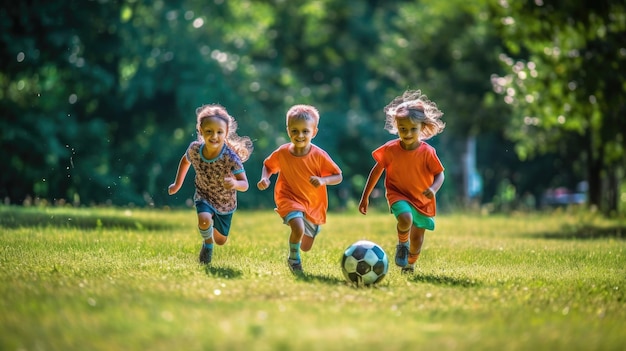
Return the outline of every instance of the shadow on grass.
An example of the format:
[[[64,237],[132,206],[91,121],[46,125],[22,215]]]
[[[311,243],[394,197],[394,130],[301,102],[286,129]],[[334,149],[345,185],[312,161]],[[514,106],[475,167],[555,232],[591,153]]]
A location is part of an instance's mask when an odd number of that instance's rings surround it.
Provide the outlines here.
[[[412,277],[408,279],[414,282],[425,283],[439,285],[461,287],[466,287],[466,288],[479,286],[480,284],[473,280],[456,278],[447,276],[427,274],[416,274]]]
[[[299,280],[304,282],[315,283],[322,283],[330,285],[335,285],[343,283],[345,281],[332,276],[324,275],[319,275],[303,272],[293,272],[294,276]]]
[[[173,229],[176,227],[171,223],[165,223],[157,221],[118,216],[105,216],[98,214],[89,214],[49,213],[26,210],[13,209],[0,211],[0,228],[15,228],[46,227],[50,226],[64,228],[94,229],[107,228],[115,228],[139,230],[160,230]]]
[[[598,227],[597,227],[587,225],[574,228],[565,228],[561,231],[557,232],[549,232],[531,236],[534,237],[538,236],[542,238],[549,239],[572,240],[572,239],[585,240],[605,239],[610,238],[620,240],[626,240],[626,226]]]
[[[214,266],[209,264],[205,266],[205,271],[207,275],[214,277],[219,277],[227,279],[235,279],[241,277],[243,274],[243,272],[229,267],[222,267]]]

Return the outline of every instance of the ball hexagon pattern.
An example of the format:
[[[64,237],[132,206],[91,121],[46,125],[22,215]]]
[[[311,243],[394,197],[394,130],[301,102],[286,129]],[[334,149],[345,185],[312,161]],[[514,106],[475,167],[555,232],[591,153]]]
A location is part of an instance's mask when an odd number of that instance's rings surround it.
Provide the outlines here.
[[[344,276],[348,282],[360,286],[362,285],[367,286],[379,283],[387,273],[388,269],[388,258],[384,250],[378,244],[365,240],[361,240],[349,246],[344,252],[341,261],[341,266]]]

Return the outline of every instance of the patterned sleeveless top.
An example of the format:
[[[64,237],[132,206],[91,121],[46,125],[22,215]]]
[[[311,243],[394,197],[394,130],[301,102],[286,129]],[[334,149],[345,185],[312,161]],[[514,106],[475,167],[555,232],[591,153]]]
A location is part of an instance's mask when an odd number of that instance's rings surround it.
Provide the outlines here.
[[[204,143],[197,141],[193,141],[189,146],[186,152],[186,157],[193,167],[195,171],[195,188],[194,201],[205,200],[220,214],[226,214],[234,212],[237,207],[237,194],[235,189],[226,189],[223,185],[223,179],[245,171],[242,163],[238,155],[225,144],[218,157],[208,160],[202,154]]]

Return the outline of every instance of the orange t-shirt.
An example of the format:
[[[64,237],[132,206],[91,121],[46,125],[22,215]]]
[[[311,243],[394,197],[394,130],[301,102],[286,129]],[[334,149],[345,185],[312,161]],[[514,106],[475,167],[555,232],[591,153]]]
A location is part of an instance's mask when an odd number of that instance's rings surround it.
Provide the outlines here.
[[[281,146],[264,160],[264,165],[268,170],[270,174],[278,173],[274,191],[274,197],[278,214],[283,218],[292,211],[302,211],[307,219],[315,224],[324,224],[326,220],[326,213],[328,205],[327,189],[325,185],[317,187],[313,186],[309,180],[311,176],[324,177],[337,174],[341,174],[341,170],[325,151],[313,144],[309,153],[304,156],[294,156],[289,152],[289,143]]]
[[[443,172],[444,168],[433,147],[422,141],[420,146],[413,150],[406,150],[402,148],[399,138],[388,142],[373,151],[372,155],[376,162],[385,169],[385,180],[386,197],[390,208],[396,201],[406,200],[425,216],[432,217],[436,215],[436,198],[429,199],[422,193],[433,184],[435,174]]]

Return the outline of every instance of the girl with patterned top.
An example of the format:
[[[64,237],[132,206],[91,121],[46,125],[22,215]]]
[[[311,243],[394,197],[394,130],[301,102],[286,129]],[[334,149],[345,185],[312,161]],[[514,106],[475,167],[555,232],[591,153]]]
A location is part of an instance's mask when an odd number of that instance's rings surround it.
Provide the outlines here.
[[[318,132],[319,112],[315,107],[308,105],[294,105],[288,111],[286,115],[287,132],[291,142],[280,146],[264,160],[261,177],[256,186],[261,190],[267,189],[271,185],[270,176],[278,172],[274,193],[277,213],[290,228],[288,264],[292,271],[297,272],[302,271],[300,251],[309,251],[313,244],[322,224],[326,223],[326,214],[328,203],[326,186],[339,184],[342,180],[342,171],[325,151],[311,142]]]
[[[194,198],[198,221],[198,229],[204,240],[199,256],[200,263],[206,264],[211,263],[214,243],[221,245],[225,244],[228,237],[233,215],[237,207],[237,191],[243,192],[247,190],[249,186],[243,164],[249,157],[253,149],[252,143],[249,137],[243,137],[236,135],[237,124],[234,118],[228,114],[225,108],[216,104],[202,106],[196,109],[198,140],[191,142],[186,152],[181,158],[174,183],[169,186],[168,193],[173,196],[181,187],[191,165],[195,171],[195,191]]]
[[[385,130],[398,135],[397,139],[388,142],[371,152],[376,162],[369,175],[359,205],[359,211],[366,215],[371,193],[383,172],[387,172],[384,183],[387,201],[391,212],[397,219],[398,244],[396,248],[395,263],[402,268],[403,273],[414,273],[414,264],[420,255],[424,239],[425,229],[434,230],[435,225],[436,203],[435,195],[444,182],[444,168],[437,155],[435,149],[424,141],[443,131],[446,124],[439,119],[443,114],[420,90],[414,91],[409,90],[389,103],[384,109],[386,116]]]

